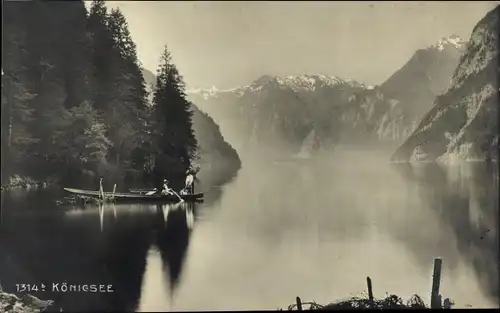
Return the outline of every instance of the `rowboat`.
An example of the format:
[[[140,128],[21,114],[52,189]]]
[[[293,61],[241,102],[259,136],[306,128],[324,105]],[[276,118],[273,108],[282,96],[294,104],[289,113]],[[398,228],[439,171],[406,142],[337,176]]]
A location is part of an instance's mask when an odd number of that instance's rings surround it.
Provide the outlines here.
[[[129,189],[130,194],[131,193],[138,194],[147,194],[149,192],[155,191],[155,189],[151,189],[145,188],[147,189]]]
[[[123,193],[103,192],[105,198],[113,198],[117,202],[178,202],[179,198],[174,195],[147,195],[140,193]],[[100,198],[102,194],[98,191],[86,190],[70,188],[64,188],[65,191],[81,196],[96,198]],[[194,194],[180,195],[181,198],[186,201],[190,201],[194,202],[203,200],[203,193],[198,193]]]

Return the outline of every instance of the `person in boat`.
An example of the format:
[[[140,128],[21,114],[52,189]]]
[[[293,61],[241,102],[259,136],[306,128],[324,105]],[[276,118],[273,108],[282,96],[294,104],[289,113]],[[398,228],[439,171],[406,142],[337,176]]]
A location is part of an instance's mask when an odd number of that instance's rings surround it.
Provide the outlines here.
[[[183,202],[185,201],[172,189],[168,186],[168,182],[169,183],[167,179],[164,179],[163,183],[163,187],[161,191],[161,194],[164,195],[174,195],[179,198],[180,201]]]
[[[195,176],[196,172],[191,168],[186,171],[186,173],[185,186],[183,190],[184,193],[185,191],[185,194],[194,194],[194,188]]]
[[[172,189],[168,186],[168,182],[169,183],[167,179],[164,179],[162,188],[161,193],[163,195],[173,195]]]
[[[184,188],[178,193],[181,195],[188,195],[189,194],[186,188]]]

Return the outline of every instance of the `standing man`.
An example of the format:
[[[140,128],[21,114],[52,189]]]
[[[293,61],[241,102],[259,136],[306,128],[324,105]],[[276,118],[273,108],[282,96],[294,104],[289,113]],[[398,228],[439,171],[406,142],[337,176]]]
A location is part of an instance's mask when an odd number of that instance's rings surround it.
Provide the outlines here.
[[[185,187],[184,189],[191,194],[194,194],[194,182],[195,178],[194,176],[194,172],[192,169],[188,169],[186,172],[187,175],[185,181]]]

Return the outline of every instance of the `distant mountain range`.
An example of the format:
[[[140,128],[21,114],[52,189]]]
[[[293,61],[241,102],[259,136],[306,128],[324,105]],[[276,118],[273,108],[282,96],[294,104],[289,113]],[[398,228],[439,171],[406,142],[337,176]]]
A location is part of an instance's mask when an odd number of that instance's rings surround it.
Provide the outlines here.
[[[201,188],[215,186],[222,184],[234,176],[241,166],[241,162],[238,154],[234,148],[228,143],[224,139],[220,131],[218,126],[211,117],[199,110],[197,106],[192,103],[192,108],[193,114],[192,118],[193,126],[199,147],[200,165],[201,170],[198,176],[202,184]],[[150,96],[150,102],[152,99],[152,92],[156,83],[156,76],[148,70],[143,69],[143,75],[147,85]]]
[[[348,143],[388,142],[401,143],[415,128],[418,122],[431,107],[435,97],[445,91],[464,50],[465,42],[456,35],[442,39],[433,46],[417,51],[405,65],[379,86],[368,86],[356,81],[323,74],[280,77],[262,76],[249,85],[221,91],[216,88],[192,90],[188,91],[189,98],[212,117],[220,126],[226,137],[240,153],[264,148],[269,151],[291,153],[298,153],[305,138],[313,134],[314,150],[328,150],[339,142]]]
[[[499,69],[498,57],[499,41],[498,33],[500,10],[500,5],[488,13],[474,28],[464,53],[455,71],[450,85],[446,92],[436,98],[430,111],[426,114],[410,137],[401,145],[392,157],[393,161],[424,161],[461,159],[472,160],[498,159],[498,113],[499,99],[498,95]]]
[[[319,74],[315,75],[291,76],[284,78],[268,76],[261,77],[248,86],[227,90],[217,91],[213,89],[194,92],[189,93],[190,99],[211,116],[220,126],[226,137],[240,152],[252,150],[261,150],[260,147],[266,147],[267,151],[276,153],[283,152],[296,152],[300,149],[302,142],[314,128],[316,135],[316,140],[321,140],[323,147],[331,145],[337,141],[339,123],[337,110],[342,104],[346,103],[351,95],[366,89],[364,85],[354,81],[346,81],[337,77]]]

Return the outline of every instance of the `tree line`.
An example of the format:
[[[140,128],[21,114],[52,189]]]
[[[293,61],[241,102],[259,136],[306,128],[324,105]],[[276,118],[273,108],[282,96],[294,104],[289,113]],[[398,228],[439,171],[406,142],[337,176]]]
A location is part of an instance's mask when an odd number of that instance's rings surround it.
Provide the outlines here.
[[[155,185],[166,176],[176,185],[197,156],[197,143],[192,126],[191,104],[186,98],[184,82],[166,46],[161,56],[151,104],[148,100],[148,93],[137,55],[136,46],[131,37],[126,19],[119,9],[108,10],[104,1],[92,1],[88,12],[83,1],[30,1],[30,2],[4,2],[4,30],[2,64],[2,116],[1,130],[2,152],[2,184],[6,184],[13,175],[31,177],[38,181],[46,181],[50,178],[61,183],[71,183],[76,179],[93,185],[101,176],[113,181],[134,182],[139,180]]]

